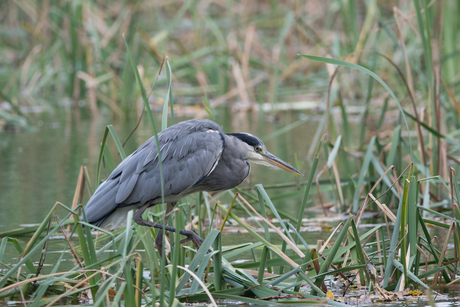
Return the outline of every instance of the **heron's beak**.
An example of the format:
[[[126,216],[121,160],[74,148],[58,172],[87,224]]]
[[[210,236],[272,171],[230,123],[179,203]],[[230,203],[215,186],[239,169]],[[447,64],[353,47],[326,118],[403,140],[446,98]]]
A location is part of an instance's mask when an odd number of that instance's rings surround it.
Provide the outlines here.
[[[295,174],[303,176],[304,175],[290,165],[269,152],[265,151],[264,153],[261,153],[264,162],[277,168],[279,168]]]

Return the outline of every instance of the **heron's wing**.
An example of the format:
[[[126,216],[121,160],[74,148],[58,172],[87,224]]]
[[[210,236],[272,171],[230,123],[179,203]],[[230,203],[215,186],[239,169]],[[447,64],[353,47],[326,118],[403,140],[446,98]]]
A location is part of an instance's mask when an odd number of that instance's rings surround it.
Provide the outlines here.
[[[219,126],[212,122],[215,126],[198,126],[193,123],[172,126],[159,134],[159,143],[161,150],[161,154],[164,189],[164,196],[177,195],[187,190],[207,176],[216,166],[225,146],[223,134]],[[150,200],[161,198],[161,190],[159,160],[154,137],[148,140],[135,152],[121,162],[104,183],[100,185],[86,206],[85,211],[89,222],[95,222],[105,218],[118,207],[139,203],[144,203]]]
[[[217,131],[213,132],[207,132],[197,131],[186,136],[160,142],[161,149],[162,167],[164,187],[164,195],[179,194],[187,190],[203,178],[207,176],[216,165],[222,153],[223,147],[223,140],[221,136]],[[160,168],[156,147],[153,139],[148,149],[138,153],[138,162],[133,165],[127,165],[127,167],[122,173],[120,179],[120,186],[116,198],[117,204],[126,203],[124,204],[143,203],[161,197]]]

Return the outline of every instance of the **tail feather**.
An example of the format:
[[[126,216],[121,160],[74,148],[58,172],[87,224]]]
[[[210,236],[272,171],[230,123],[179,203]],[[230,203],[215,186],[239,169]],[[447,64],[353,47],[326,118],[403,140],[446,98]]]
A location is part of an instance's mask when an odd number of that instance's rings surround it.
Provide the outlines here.
[[[115,201],[118,189],[118,179],[109,180],[109,179],[100,185],[95,192],[88,202],[85,208],[85,213],[87,217],[89,223],[93,224],[96,226],[101,226],[106,219],[114,212],[118,204]]]

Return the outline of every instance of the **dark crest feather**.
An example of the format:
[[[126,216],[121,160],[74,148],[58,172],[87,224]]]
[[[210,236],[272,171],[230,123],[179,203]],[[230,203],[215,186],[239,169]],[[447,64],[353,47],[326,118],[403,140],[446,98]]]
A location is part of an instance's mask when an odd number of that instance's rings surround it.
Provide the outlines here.
[[[263,145],[263,142],[258,138],[250,134],[246,133],[230,133],[232,134],[227,134],[236,137],[242,141],[246,143],[251,146]]]

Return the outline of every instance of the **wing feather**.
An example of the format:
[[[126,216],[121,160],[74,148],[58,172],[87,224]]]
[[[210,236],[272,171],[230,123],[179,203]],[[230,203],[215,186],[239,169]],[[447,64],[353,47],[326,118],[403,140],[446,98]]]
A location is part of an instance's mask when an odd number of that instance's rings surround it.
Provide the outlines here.
[[[138,181],[139,175],[139,173],[135,172],[130,176],[123,181],[122,182],[123,177],[120,181],[119,186],[115,201],[118,205],[126,201],[125,200],[129,197]]]

